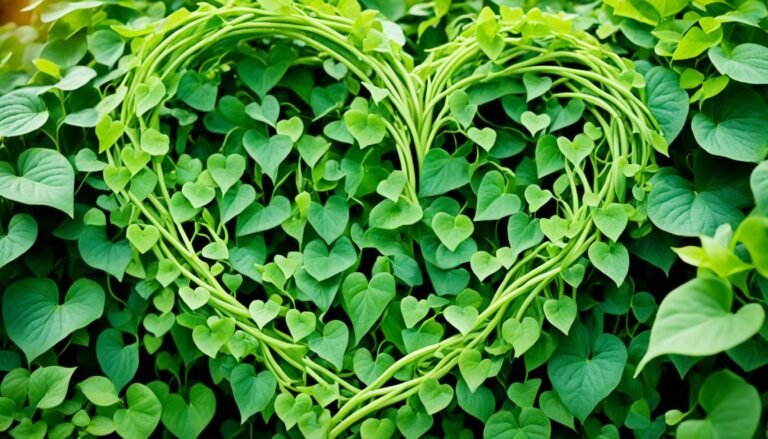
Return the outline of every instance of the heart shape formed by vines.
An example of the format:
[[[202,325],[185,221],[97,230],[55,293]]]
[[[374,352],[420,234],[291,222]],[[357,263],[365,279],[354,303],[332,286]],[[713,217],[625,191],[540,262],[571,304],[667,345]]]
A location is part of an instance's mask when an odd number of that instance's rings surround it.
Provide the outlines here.
[[[165,20],[160,31],[146,36],[137,65],[114,93],[126,98],[97,128],[101,151],[109,158],[104,180],[131,215],[128,238],[149,267],[146,288],[171,287],[186,305],[177,322],[192,329],[193,341],[210,358],[228,354],[238,361],[260,365],[237,375],[252,380],[259,392],[244,417],[264,409],[279,386],[275,410],[288,429],[297,424],[306,437],[338,436],[376,412],[410,398],[421,412],[434,413],[449,405],[453,393],[441,391],[441,380],[453,370],[471,392],[536,343],[543,319],[567,334],[577,311],[568,291],[575,294],[590,263],[618,285],[626,277],[627,250],[617,241],[629,222],[644,223],[644,212],[623,207],[643,198],[655,150],[664,153],[667,145],[639,95],[643,80],[629,62],[605,49],[564,16],[502,8],[500,17],[486,9],[451,41],[433,49],[418,66],[408,54],[398,28],[372,11],[355,12],[351,20],[329,5],[307,6],[271,1],[272,7],[202,6],[196,12],[178,11]],[[191,109],[206,113],[203,123],[222,143],[187,137],[197,113],[167,106],[178,95]],[[306,102],[306,108],[282,107],[270,92],[279,83]],[[206,86],[213,75],[235,81],[234,95],[219,97]],[[328,77],[318,78],[301,66],[323,64]],[[301,157],[295,170],[280,166],[290,153]],[[375,327],[394,341],[378,344]],[[519,337],[530,326],[535,338]],[[449,323],[447,335],[435,319]],[[497,245],[506,234],[508,245]]]

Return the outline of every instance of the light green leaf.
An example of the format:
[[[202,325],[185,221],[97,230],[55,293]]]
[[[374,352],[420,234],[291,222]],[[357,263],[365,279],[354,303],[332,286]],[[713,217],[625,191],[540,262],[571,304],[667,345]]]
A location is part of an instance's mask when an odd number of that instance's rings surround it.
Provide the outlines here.
[[[30,88],[28,89],[21,89],[11,92],[0,97],[0,137],[12,137],[24,135],[39,129],[45,124],[49,117],[49,113],[43,100],[38,96],[38,92],[34,89]]]
[[[710,59],[712,63],[719,72],[739,82],[750,84],[768,84],[768,47],[752,43],[745,43],[738,45],[727,52],[719,46],[711,48],[708,53]]]
[[[551,437],[551,427],[550,422],[546,415],[539,409],[530,407],[525,407],[520,411],[520,415],[516,417],[515,413],[509,410],[502,410],[491,416],[485,424],[483,431],[483,439],[547,439]]]
[[[80,389],[90,402],[98,406],[111,406],[121,401],[117,394],[115,387],[111,381],[105,377],[101,376],[92,376],[83,381],[79,385]]]
[[[213,392],[201,382],[190,387],[188,404],[180,394],[170,394],[163,403],[161,419],[164,426],[172,433],[181,439],[194,439],[198,437],[213,418],[216,408],[216,398]]]
[[[42,205],[56,208],[73,218],[74,212],[74,171],[68,160],[61,153],[52,149],[30,148],[25,150],[18,156],[17,165],[19,173],[17,175],[10,163],[0,162],[0,196],[21,203],[29,205]]]
[[[55,407],[61,404],[66,397],[67,392],[70,380],[76,368],[68,368],[57,366],[49,366],[47,367],[41,367],[32,372],[29,379],[29,404],[36,409],[47,409]]]
[[[637,375],[650,360],[665,354],[676,354],[694,356],[712,355],[739,345],[759,331],[765,318],[765,313],[761,305],[754,303],[742,306],[736,313],[732,313],[733,292],[727,281],[712,277],[693,279],[670,292],[660,304],[651,333],[648,350],[638,365]]]

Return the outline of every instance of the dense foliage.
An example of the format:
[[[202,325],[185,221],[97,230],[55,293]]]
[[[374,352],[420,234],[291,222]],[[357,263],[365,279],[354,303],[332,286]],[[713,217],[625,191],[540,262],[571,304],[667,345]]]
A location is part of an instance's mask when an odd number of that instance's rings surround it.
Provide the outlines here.
[[[749,438],[767,435],[768,373],[768,94],[768,9],[762,0],[610,0],[582,5],[563,1],[264,0],[199,3],[90,1],[32,3],[27,10],[35,25],[0,27],[0,287],[2,298],[0,433],[17,438],[116,436],[132,439],[155,437],[429,437]]]

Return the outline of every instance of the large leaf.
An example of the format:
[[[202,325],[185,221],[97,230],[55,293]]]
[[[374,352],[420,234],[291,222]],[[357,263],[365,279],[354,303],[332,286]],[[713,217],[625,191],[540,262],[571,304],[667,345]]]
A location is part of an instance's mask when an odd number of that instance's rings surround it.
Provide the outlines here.
[[[687,93],[679,85],[679,76],[672,70],[662,67],[654,67],[645,74],[648,106],[653,116],[659,123],[667,143],[671,144],[681,131],[686,122],[689,106]]]
[[[22,89],[12,92],[0,97],[0,137],[10,137],[23,135],[34,131],[42,127],[49,118],[49,114],[44,101],[38,95],[37,89]]]
[[[74,205],[74,171],[68,160],[57,150],[37,148],[30,148],[20,154],[17,162],[19,174],[17,174],[11,165],[0,161],[0,196],[21,203],[31,205],[42,205],[52,207],[62,211],[68,215],[73,217]]]
[[[127,408],[118,409],[113,416],[116,432],[122,437],[126,439],[146,439],[152,434],[160,421],[162,406],[156,395],[145,385],[138,383],[133,383],[126,392]]]
[[[694,186],[682,177],[672,174],[663,174],[653,179],[653,188],[648,197],[647,205],[648,215],[653,224],[665,231],[674,235],[683,236],[711,235],[720,224],[730,224],[735,227],[743,218],[743,214],[733,206],[731,200],[714,191],[706,190],[695,190]]]
[[[763,324],[765,313],[761,305],[753,303],[742,306],[736,313],[732,313],[733,292],[727,281],[712,277],[695,278],[680,286],[666,296],[659,307],[651,333],[648,350],[638,365],[637,374],[651,360],[664,354],[676,354],[692,356],[712,355],[734,347],[745,341],[758,332]]]
[[[343,307],[351,319],[356,341],[357,343],[370,330],[382,314],[388,305],[395,298],[395,277],[388,273],[379,273],[373,276],[369,282],[363,273],[353,273],[345,279],[342,289]]]
[[[577,324],[573,326],[567,339],[563,339],[548,364],[547,372],[554,388],[564,405],[583,422],[599,402],[608,396],[619,385],[627,359],[627,351],[625,346],[616,336],[609,334],[600,334],[593,342],[584,325]]]
[[[760,95],[746,89],[737,89],[733,91],[706,102],[702,111],[694,116],[691,123],[691,127],[696,141],[703,149],[711,154],[729,158],[733,160],[749,162],[758,162],[765,158],[768,153],[768,132],[765,128],[768,124],[768,105]]]
[[[58,286],[53,280],[45,278],[29,279],[14,282],[7,287],[3,295],[3,320],[9,337],[25,354],[30,362],[75,331],[86,326],[101,316],[104,308],[105,294],[100,285],[88,279],[80,279],[74,282],[68,291],[62,304],[59,298]]]
[[[677,427],[677,439],[738,439],[755,437],[762,411],[760,397],[756,389],[731,371],[724,369],[709,376],[699,390],[698,401],[707,414],[706,418],[701,420],[686,420]]]
[[[768,84],[768,47],[752,43],[745,43],[737,46],[727,52],[719,46],[711,48],[708,53],[710,60],[720,73],[728,76],[737,81],[749,84]]]

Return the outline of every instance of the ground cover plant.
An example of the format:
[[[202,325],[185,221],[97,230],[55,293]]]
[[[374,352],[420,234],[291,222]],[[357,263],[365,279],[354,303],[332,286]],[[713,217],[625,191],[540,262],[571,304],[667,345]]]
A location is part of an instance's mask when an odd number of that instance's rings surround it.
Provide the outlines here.
[[[763,1],[611,1],[599,3],[440,0],[433,2],[259,0],[251,2],[34,2],[25,10],[33,25],[5,24],[0,35],[0,269],[2,297],[0,432],[15,438],[70,437],[430,437],[749,438],[766,436],[768,255],[768,9]]]

